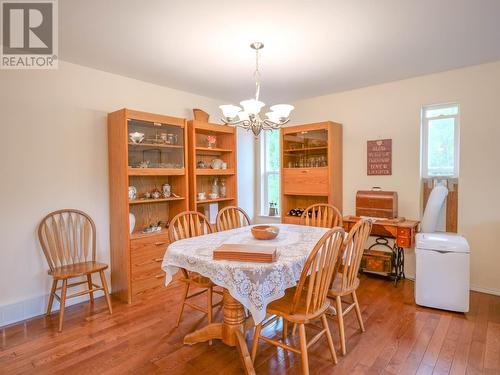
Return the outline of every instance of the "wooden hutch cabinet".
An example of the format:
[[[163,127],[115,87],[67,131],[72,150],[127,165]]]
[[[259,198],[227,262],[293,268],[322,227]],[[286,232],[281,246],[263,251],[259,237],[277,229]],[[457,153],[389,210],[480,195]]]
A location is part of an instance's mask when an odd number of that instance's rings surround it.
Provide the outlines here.
[[[311,204],[320,203],[326,203],[334,205],[342,212],[342,124],[325,122],[282,128],[280,136],[281,164],[281,215],[283,223],[296,224],[300,223],[300,216],[290,216],[290,211],[294,209],[304,209]]]
[[[236,129],[232,127],[195,120],[188,121],[189,147],[189,185],[190,189],[189,200],[191,210],[200,212],[205,214],[208,210],[210,204],[217,203],[219,210],[227,206],[237,206],[237,168]],[[205,198],[199,197],[200,193],[204,194]],[[216,196],[210,196],[213,192]]]
[[[128,109],[123,109],[118,111],[108,114],[108,142],[109,164],[111,268],[112,294],[122,300],[131,303],[145,296],[163,288],[165,276],[160,267],[168,242],[168,232],[166,228],[170,220],[177,214],[188,209],[188,182],[187,123],[185,119],[136,111]],[[160,230],[147,233],[145,229],[157,225]],[[131,226],[135,217],[135,224],[131,231]]]

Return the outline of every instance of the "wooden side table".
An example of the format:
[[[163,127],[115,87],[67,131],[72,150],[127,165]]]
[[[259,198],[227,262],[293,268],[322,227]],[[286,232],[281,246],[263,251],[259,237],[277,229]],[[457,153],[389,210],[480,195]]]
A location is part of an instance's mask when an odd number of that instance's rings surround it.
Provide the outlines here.
[[[396,286],[399,279],[405,278],[404,267],[404,248],[411,248],[415,242],[415,235],[418,231],[419,221],[400,218],[391,220],[374,220],[372,228],[371,235],[377,237],[376,242],[370,248],[377,246],[383,246],[388,248],[392,251],[394,259],[392,271],[385,275],[394,280]],[[344,230],[348,231],[362,218],[354,216],[344,216],[343,223]],[[392,247],[389,245],[388,238],[394,239],[394,244]]]

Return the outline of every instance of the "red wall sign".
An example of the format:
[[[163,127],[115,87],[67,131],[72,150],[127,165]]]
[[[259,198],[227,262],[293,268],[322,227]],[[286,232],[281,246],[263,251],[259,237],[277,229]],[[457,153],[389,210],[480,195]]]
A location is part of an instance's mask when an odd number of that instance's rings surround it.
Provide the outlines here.
[[[385,139],[381,140],[377,140],[367,141],[367,175],[392,175],[392,139]]]

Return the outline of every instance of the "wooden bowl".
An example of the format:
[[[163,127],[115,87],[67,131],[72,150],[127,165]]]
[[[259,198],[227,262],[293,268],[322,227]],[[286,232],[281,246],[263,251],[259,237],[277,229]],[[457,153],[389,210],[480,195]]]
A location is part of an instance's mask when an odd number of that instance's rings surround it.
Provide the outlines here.
[[[208,122],[209,116],[210,115],[206,112],[200,109],[195,108],[193,111],[194,119],[199,121]]]
[[[258,225],[251,228],[251,232],[254,237],[259,240],[269,240],[273,239],[277,237],[279,233],[279,229],[277,226],[265,225]]]

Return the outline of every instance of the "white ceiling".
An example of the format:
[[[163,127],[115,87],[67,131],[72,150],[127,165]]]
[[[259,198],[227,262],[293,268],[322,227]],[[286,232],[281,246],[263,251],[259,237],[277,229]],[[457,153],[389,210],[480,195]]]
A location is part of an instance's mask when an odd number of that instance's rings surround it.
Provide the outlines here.
[[[292,0],[282,1],[260,0],[249,1],[235,0],[146,0],[59,0],[60,57],[64,60],[186,91],[234,102],[253,96],[254,55],[248,44],[256,40],[266,43],[261,57],[262,85],[262,100],[270,102],[283,102],[481,63],[500,59],[500,0]]]

